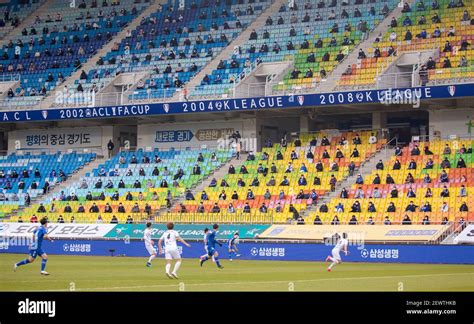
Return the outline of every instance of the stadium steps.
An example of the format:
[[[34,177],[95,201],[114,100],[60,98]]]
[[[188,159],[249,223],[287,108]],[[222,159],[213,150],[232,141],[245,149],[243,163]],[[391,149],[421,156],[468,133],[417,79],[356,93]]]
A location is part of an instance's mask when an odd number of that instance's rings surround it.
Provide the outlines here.
[[[212,74],[213,71],[216,70],[218,65],[221,60],[226,61],[230,57],[233,52],[235,47],[246,43],[250,36],[252,30],[257,30],[265,26],[266,18],[270,15],[278,11],[282,4],[287,3],[287,0],[275,0],[266,10],[262,11],[260,15],[236,38],[213,59],[198,72],[185,86],[188,89],[192,89],[200,85],[201,81],[206,74]],[[180,101],[182,96],[182,92],[178,91],[172,97],[171,101]],[[192,91],[188,91],[189,94]]]
[[[247,154],[241,153],[240,156],[240,160],[238,160],[234,157],[230,159],[225,163],[224,163],[201,181],[196,184],[193,187],[189,188],[195,197],[200,197],[201,192],[207,188],[208,188],[213,178],[219,179],[223,179],[227,173],[229,168],[232,163],[237,171],[242,166],[247,158]],[[163,214],[165,214],[184,201],[185,201],[185,191],[183,194],[172,199],[170,209],[165,206],[161,207],[153,216],[158,217]]]
[[[338,198],[342,188],[349,188],[353,185],[358,174],[361,174],[364,179],[372,173],[372,171],[376,169],[376,165],[380,159],[386,166],[387,164],[393,154],[394,149],[391,146],[385,145],[378,150],[357,168],[352,176],[346,175],[344,178],[337,182],[334,192],[329,191],[323,196],[319,197],[317,205],[308,205],[308,208],[301,213],[303,217],[311,214],[317,210],[321,204],[325,203],[329,206],[330,201],[335,198]]]
[[[462,228],[459,224],[455,224],[447,229],[446,230],[440,237],[441,239],[436,242],[433,242],[433,243],[445,245],[452,245],[459,244],[456,240],[457,236],[463,231],[463,226]],[[470,222],[466,223],[469,224],[469,223]]]
[[[112,50],[114,43],[120,43],[126,36],[128,30],[135,30],[140,24],[142,20],[158,10],[160,5],[164,5],[167,0],[151,0],[151,5],[127,25],[114,37],[107,43],[93,56],[89,60],[83,64],[81,68],[77,70],[66,79],[63,85],[71,89],[75,89],[75,81],[80,79],[80,77],[82,70],[88,72],[95,67],[99,58],[104,56]],[[47,95],[36,109],[53,108],[55,104],[55,96],[54,91]]]
[[[25,205],[21,206],[17,209],[12,211],[11,213],[5,214],[5,218],[18,215],[25,209],[26,209],[33,205],[38,204],[42,202],[48,201],[48,199],[52,199],[57,193],[59,193],[66,188],[71,186],[71,183],[77,182],[89,172],[91,172],[107,159],[102,156],[96,156],[96,158],[78,169],[71,174],[69,176],[65,182],[55,183],[50,184],[50,190],[47,194],[38,196],[31,199],[30,206]]]
[[[4,100],[4,99],[8,98],[8,90],[10,89],[14,89],[20,85],[20,80],[13,80],[11,81],[0,81],[0,100]]]
[[[43,17],[52,12],[54,12],[54,8],[50,8],[51,2],[50,0],[42,1],[43,2],[37,9],[33,11],[24,19],[20,23],[18,27],[12,29],[7,33],[3,37],[0,42],[0,46],[6,45],[11,39],[15,43],[19,33],[25,28],[28,29],[35,24],[36,16]]]
[[[376,28],[370,31],[368,37],[360,43],[347,55],[345,59],[338,64],[328,77],[325,82],[321,82],[316,89],[316,92],[332,92],[336,90],[338,83],[346,69],[348,65],[358,64],[358,53],[361,48],[367,53],[367,49],[372,47],[375,40],[379,35],[384,35],[390,27],[390,22],[393,17],[397,18],[402,15],[402,7],[399,5],[406,2],[413,8],[416,3],[416,0],[408,0],[401,3],[383,20],[378,24]]]

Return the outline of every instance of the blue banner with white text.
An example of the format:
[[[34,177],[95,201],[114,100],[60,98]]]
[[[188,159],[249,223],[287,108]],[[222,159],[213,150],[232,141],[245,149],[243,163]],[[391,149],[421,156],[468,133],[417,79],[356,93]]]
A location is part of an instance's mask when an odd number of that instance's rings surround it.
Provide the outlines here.
[[[474,247],[465,245],[372,245],[350,246],[347,257],[341,252],[342,260],[346,262],[371,262],[394,263],[420,263],[443,264],[474,264]],[[238,244],[240,259],[251,260],[305,261],[324,261],[334,247],[323,244],[299,243],[273,243],[251,242],[247,241]],[[102,256],[146,257],[148,253],[142,241],[112,240],[57,240],[52,243],[48,241],[44,242],[43,250],[48,254]],[[178,246],[183,258],[197,258],[205,253],[203,242],[190,242],[191,248]],[[11,242],[4,241],[0,246],[0,253],[27,253],[29,248],[25,245],[18,245],[13,237]],[[222,259],[228,258],[228,253],[226,243],[221,247],[216,247]]]
[[[6,112],[0,112],[0,122],[38,121],[68,120],[94,118],[94,119],[103,118],[131,117],[216,112],[233,112],[255,110],[266,110],[307,107],[318,107],[338,105],[367,104],[411,104],[416,105],[425,100],[436,99],[448,99],[468,97],[474,96],[474,84],[460,84],[456,85],[387,89],[350,91],[329,93],[259,97],[249,98],[191,101],[167,103],[156,103],[132,105],[72,108],[40,110],[18,110]]]

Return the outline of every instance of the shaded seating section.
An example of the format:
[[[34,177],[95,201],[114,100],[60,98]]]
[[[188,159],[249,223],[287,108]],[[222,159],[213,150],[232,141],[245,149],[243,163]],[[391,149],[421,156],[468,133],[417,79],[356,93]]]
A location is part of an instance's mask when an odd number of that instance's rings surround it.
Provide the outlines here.
[[[99,222],[110,223],[115,215],[118,223],[125,223],[129,218],[136,222],[143,221],[152,217],[162,207],[167,205],[166,199],[172,199],[182,194],[186,189],[195,185],[232,157],[232,151],[189,150],[149,151],[138,150],[133,152],[122,152],[108,160],[78,182],[72,185],[66,190],[59,193],[52,199],[42,202],[46,212],[39,212],[40,204],[35,204],[18,215],[27,222],[34,214],[38,217],[47,216],[51,222],[60,222],[60,214],[64,222],[81,222],[94,223]],[[201,174],[192,175],[192,169],[197,163],[201,169]],[[180,179],[176,176],[180,167],[184,173]],[[198,156],[202,154],[204,162],[197,162]],[[111,209],[109,213],[105,210],[107,203]],[[84,209],[83,213],[78,211],[81,205]],[[97,205],[97,212],[90,208]],[[154,175],[155,167],[160,175]],[[123,206],[124,210],[119,210],[119,205]],[[162,161],[155,162],[157,157]],[[211,158],[215,152],[215,160]],[[14,216],[11,221],[18,220]],[[122,181],[124,187],[119,187]],[[71,207],[69,212],[66,206]],[[166,186],[162,182],[166,180]],[[103,183],[99,186],[99,181]]]
[[[358,166],[372,155],[382,145],[383,141],[375,144],[368,144],[369,131],[358,133],[362,143],[358,145],[351,144],[357,133],[328,133],[322,132],[313,134],[302,134],[300,138],[301,144],[293,142],[284,147],[279,144],[263,148],[261,152],[255,153],[255,160],[248,160],[243,163],[247,171],[236,168],[235,174],[230,173],[220,179],[216,179],[216,186],[205,189],[208,199],[202,199],[202,193],[196,193],[194,199],[184,201],[182,205],[176,205],[166,219],[181,222],[204,222],[285,223],[296,219],[298,215],[312,205],[317,203],[318,198],[331,190],[330,180],[333,175],[338,181],[348,175],[348,166],[352,160]],[[351,153],[356,146],[359,152],[359,157],[350,157]],[[319,160],[323,166],[323,171],[316,171],[316,164]],[[321,145],[324,135],[329,140],[328,146]],[[336,159],[336,151],[339,148],[344,157]],[[332,162],[337,162],[338,170],[331,171]],[[323,154],[325,149],[331,158],[323,158]],[[253,200],[247,197],[249,191],[253,193]],[[317,146],[312,146],[312,140],[317,140]],[[305,178],[307,182],[299,182],[301,176]],[[315,158],[308,158],[308,152],[312,153]],[[290,163],[293,171],[287,171]],[[348,143],[339,144],[346,138]],[[288,184],[283,184],[286,176]],[[244,210],[247,203],[250,209]],[[270,184],[273,177],[275,185]],[[312,196],[313,189],[317,196]],[[258,179],[259,185],[253,182]],[[273,163],[276,170],[272,171]],[[319,179],[320,184],[316,181],[315,177]],[[297,156],[292,157],[293,151]],[[225,192],[225,197],[220,195]],[[222,185],[223,180],[227,183]],[[306,168],[304,172],[303,164]]]
[[[130,36],[126,38],[119,44],[115,44],[114,50],[106,55],[87,75],[87,79],[77,80],[77,84],[81,83],[84,89],[89,89],[95,85],[106,84],[112,80],[118,73],[129,72],[152,71],[151,75],[138,82],[137,88],[128,98],[133,101],[146,101],[172,97],[176,90],[180,88],[195,75],[223,49],[269,5],[270,1],[255,0],[245,1],[214,0],[184,1],[184,8],[179,6],[180,1],[176,0],[167,2],[160,10],[144,20],[137,29],[130,31]]]
[[[22,106],[36,104],[47,94],[57,87],[69,76],[78,69],[106,43],[108,42],[148,5],[148,1],[123,0],[114,5],[109,1],[99,1],[95,7],[91,7],[93,1],[75,1],[75,7],[71,7],[69,1],[53,0],[47,6],[44,16],[37,16],[34,25],[22,30],[18,30],[12,40],[3,46],[3,50],[0,56],[0,73],[6,78],[19,75],[21,83],[19,87],[8,94],[8,99],[2,103],[6,106]],[[73,89],[67,89],[59,88],[65,93]]]
[[[2,38],[11,31],[15,28],[27,17],[41,5],[45,0],[35,0],[33,1],[8,1],[10,2],[0,4],[0,38]]]
[[[74,152],[65,154],[59,152],[55,154],[48,154],[44,153],[38,154],[21,154],[23,155],[11,154],[6,156],[0,157],[0,188],[2,188],[0,195],[0,218],[25,204],[25,199],[27,194],[33,199],[43,194],[46,182],[52,187],[57,183],[65,180],[72,173],[85,165],[95,158],[95,154],[91,153],[78,153]]]
[[[389,161],[385,161],[383,170],[375,170],[368,176],[363,179],[363,184],[353,184],[351,188],[346,188],[349,194],[347,199],[341,198],[333,199],[330,204],[328,213],[314,212],[310,218],[311,223],[317,214],[324,224],[330,224],[336,215],[341,224],[348,224],[353,215],[359,224],[366,224],[371,218],[374,223],[382,224],[388,220],[393,224],[401,224],[406,214],[410,219],[412,224],[422,224],[425,216],[430,224],[438,224],[450,222],[459,223],[462,217],[466,222],[474,218],[472,196],[474,192],[474,160],[472,152],[473,140],[461,140],[439,141],[414,143],[402,149],[402,156],[392,156]],[[352,212],[351,209],[357,200],[360,204],[360,212]],[[412,149],[416,146],[420,147],[421,155],[413,155]],[[336,212],[336,207],[339,203],[344,207],[344,212]],[[465,162],[466,168],[457,167],[461,158]],[[414,211],[406,211],[411,201],[415,206]],[[369,212],[368,208],[372,202],[376,211]],[[443,154],[446,147],[451,149],[451,154]],[[426,146],[433,155],[423,153]],[[446,173],[447,180],[442,181],[443,169]],[[431,159],[433,168],[426,168],[428,163]],[[397,159],[400,163],[400,169],[394,166]],[[377,180],[377,175],[381,178],[380,185]],[[445,160],[449,161],[450,167],[446,164]],[[393,181],[386,179],[390,175]]]
[[[274,87],[274,92],[279,93],[290,91],[310,91],[333,70],[336,65],[360,42],[364,35],[374,28],[385,17],[380,13],[386,4],[390,12],[399,2],[394,0],[378,1],[369,0],[361,1],[348,1],[349,5],[343,5],[343,1],[336,1],[336,5],[331,7],[329,1],[323,1],[324,7],[319,9],[315,1],[296,0],[297,10],[290,8],[286,5],[271,15],[271,25],[268,17],[263,17],[268,20],[265,26],[255,31],[258,39],[250,39],[240,46],[240,53],[235,53],[224,62],[223,68],[214,70],[207,78],[202,80],[200,87],[191,90],[190,95],[197,98],[210,97],[219,97],[231,94],[234,82],[238,81],[242,72],[248,69],[258,61],[267,62],[294,61],[295,69],[285,76],[284,80]],[[322,60],[327,52],[327,60]],[[309,3],[312,9],[306,9]],[[315,58],[308,58],[312,53]]]
[[[472,1],[464,1],[464,7],[447,8],[451,0],[438,0],[439,8],[433,9],[432,1],[418,1],[411,7],[411,11],[402,14],[396,21],[395,27],[389,28],[385,34],[380,37],[380,41],[374,43],[370,48],[364,49],[367,57],[359,60],[357,64],[352,65],[352,74],[343,76],[339,82],[339,89],[367,88],[376,84],[376,76],[383,72],[395,58],[389,54],[391,47],[396,55],[405,51],[434,50],[439,51],[439,58],[434,57],[432,62],[423,62],[428,70],[420,72],[421,84],[457,83],[470,81],[474,80],[474,72],[473,63],[474,53],[472,46],[474,39],[474,21],[470,18],[474,14]],[[447,41],[451,47],[446,48]],[[449,65],[444,62],[447,58]],[[464,56],[466,62],[462,63]]]

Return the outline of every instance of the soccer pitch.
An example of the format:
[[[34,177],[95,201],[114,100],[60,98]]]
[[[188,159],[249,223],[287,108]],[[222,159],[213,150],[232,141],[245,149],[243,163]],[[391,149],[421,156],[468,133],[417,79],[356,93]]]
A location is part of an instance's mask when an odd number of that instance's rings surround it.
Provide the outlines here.
[[[154,259],[152,268],[145,267],[146,258],[73,256],[50,255],[46,270],[52,275],[46,277],[40,275],[40,259],[13,272],[13,264],[27,256],[20,254],[0,254],[0,291],[179,291],[401,291],[474,291],[474,265],[397,264],[353,263],[344,263],[335,267],[331,273],[326,271],[327,265],[323,262],[292,262],[270,261],[223,260],[224,269],[218,270],[214,263],[208,262],[201,268],[197,259],[183,259],[183,263],[179,271],[179,280],[166,278],[164,271],[164,258]]]

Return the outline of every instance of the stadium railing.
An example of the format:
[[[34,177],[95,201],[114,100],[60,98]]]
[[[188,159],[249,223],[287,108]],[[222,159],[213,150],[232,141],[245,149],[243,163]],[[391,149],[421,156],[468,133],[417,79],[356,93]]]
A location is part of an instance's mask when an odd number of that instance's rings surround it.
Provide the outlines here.
[[[436,135],[417,135],[412,137],[412,142],[420,142],[427,143],[431,141],[454,141],[459,140],[457,141],[466,140],[470,140],[474,139],[474,134],[464,135],[453,134],[449,135],[442,136],[438,135],[434,134]],[[456,145],[455,143],[452,144]]]
[[[1,74],[0,77],[0,83],[3,82],[9,82],[20,81],[21,77],[21,75],[19,74]]]
[[[205,95],[201,96],[192,94],[199,92],[201,86],[195,87],[186,87],[178,90],[174,89],[172,93],[178,93],[178,99],[174,96],[169,95],[171,90],[162,89],[161,95],[157,96],[157,91],[144,98],[132,95],[127,97],[124,93],[97,93],[93,95],[80,94],[81,96],[70,99],[72,102],[65,102],[55,103],[53,108],[71,108],[111,106],[133,104],[158,103],[165,102],[222,99],[245,98],[278,95],[311,94],[316,94],[324,92],[319,89],[319,85],[324,82],[337,82],[342,76],[333,75],[314,83],[312,87],[295,86],[287,90],[275,90],[273,87],[283,82],[275,83],[251,83],[237,91],[235,87],[223,94]],[[410,87],[418,87],[422,86],[417,70],[412,72],[406,72],[382,74],[375,77],[374,84],[360,84],[353,88],[337,89],[340,91],[384,89],[406,87],[407,79],[411,83]],[[51,109],[51,107],[42,105],[41,97],[22,97],[22,104],[9,98],[0,99],[0,111],[10,111]],[[460,77],[453,79],[446,79],[430,80],[430,85],[443,85],[458,84],[459,82],[468,83],[474,82],[474,78],[461,77],[461,72],[466,68],[458,68]]]

